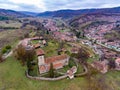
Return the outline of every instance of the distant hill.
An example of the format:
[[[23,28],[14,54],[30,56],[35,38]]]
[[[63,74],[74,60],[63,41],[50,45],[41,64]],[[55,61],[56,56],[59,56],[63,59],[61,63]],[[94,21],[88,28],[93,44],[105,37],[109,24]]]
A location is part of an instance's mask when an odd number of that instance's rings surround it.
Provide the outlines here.
[[[12,10],[2,9],[0,9],[0,16],[11,17],[18,18],[23,17],[27,17],[30,16],[23,13]]]
[[[7,20],[11,19],[10,18],[5,16],[0,16],[0,21]]]
[[[50,18],[53,17],[51,18],[56,17],[67,18],[71,18],[76,16],[88,14],[103,13],[112,13],[110,14],[116,13],[120,13],[120,7],[117,7],[113,8],[109,8],[95,9],[87,9],[73,10],[68,9],[64,10],[53,11],[49,11],[41,13],[37,13],[25,11],[17,11],[5,9],[0,9],[0,16],[13,17],[19,18],[22,17],[39,16],[37,17],[47,17],[45,18],[50,17]]]
[[[83,27],[87,27],[85,26],[88,25],[90,26],[95,24],[96,25],[97,24],[102,25],[100,24],[105,24],[107,22],[112,23],[120,20],[120,13],[115,14],[117,13],[112,14],[110,13],[104,13],[106,14],[102,13],[97,13],[95,14],[89,14],[83,15],[73,18],[72,18],[66,22],[70,23],[68,24],[71,26],[77,29],[79,29]]]
[[[101,13],[120,13],[120,7],[116,7],[114,8],[110,8],[96,9],[88,9],[74,10],[63,10],[53,11],[49,11],[41,13],[40,13],[36,16],[43,17],[57,17],[66,18],[70,18],[76,16],[87,14]]]
[[[26,15],[33,16],[37,16],[38,13],[25,11],[20,11],[18,12],[22,13]]]

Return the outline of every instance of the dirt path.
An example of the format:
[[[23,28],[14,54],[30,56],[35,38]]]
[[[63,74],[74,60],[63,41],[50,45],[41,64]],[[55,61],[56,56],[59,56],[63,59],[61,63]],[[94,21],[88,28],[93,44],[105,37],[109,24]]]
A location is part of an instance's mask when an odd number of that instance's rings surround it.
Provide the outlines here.
[[[5,59],[12,55],[13,54],[13,50],[12,50],[6,55],[2,57]]]
[[[20,41],[19,42],[16,46],[16,47],[21,44],[25,44],[26,45],[31,38],[28,38],[24,39]],[[8,54],[4,55],[3,56],[4,60],[5,59],[12,55],[13,54],[13,50],[11,50]]]

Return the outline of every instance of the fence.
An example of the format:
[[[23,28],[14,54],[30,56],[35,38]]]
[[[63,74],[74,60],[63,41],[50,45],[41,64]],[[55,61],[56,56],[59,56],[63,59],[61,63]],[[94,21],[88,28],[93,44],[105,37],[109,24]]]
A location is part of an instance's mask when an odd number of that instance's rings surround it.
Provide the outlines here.
[[[31,76],[28,74],[28,71],[26,71],[26,76],[31,79],[36,80],[42,80],[51,81],[55,81],[60,80],[66,78],[67,78],[67,74],[64,75],[56,78],[49,78],[43,77]]]

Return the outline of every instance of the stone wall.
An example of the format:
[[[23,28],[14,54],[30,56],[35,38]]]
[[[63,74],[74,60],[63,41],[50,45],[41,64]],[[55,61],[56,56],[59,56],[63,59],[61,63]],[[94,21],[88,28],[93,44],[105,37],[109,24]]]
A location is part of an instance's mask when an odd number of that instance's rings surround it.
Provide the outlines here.
[[[60,80],[66,78],[67,78],[67,74],[64,75],[56,78],[52,78],[40,77],[34,76],[30,76],[26,70],[26,77],[27,77],[34,80],[42,80],[51,81],[55,81]]]
[[[75,74],[75,77],[80,77],[86,75],[88,72],[88,70],[86,66],[84,64],[83,67],[85,71],[84,72],[79,74]]]

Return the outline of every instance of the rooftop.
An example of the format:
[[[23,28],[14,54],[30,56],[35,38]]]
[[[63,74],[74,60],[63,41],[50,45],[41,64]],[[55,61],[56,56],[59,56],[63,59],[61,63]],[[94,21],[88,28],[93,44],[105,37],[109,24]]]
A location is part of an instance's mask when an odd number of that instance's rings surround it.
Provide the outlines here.
[[[37,48],[40,47],[40,44],[39,43],[37,44],[32,45],[35,47],[33,48]]]
[[[45,61],[47,64],[53,63],[53,62],[66,59],[67,58],[69,57],[65,54],[62,54],[64,55],[60,55],[51,57],[46,58]]]
[[[36,50],[37,57],[38,56],[40,56],[45,54],[45,52],[41,49],[40,49]]]
[[[117,58],[115,61],[119,63],[120,63],[120,58]]]

